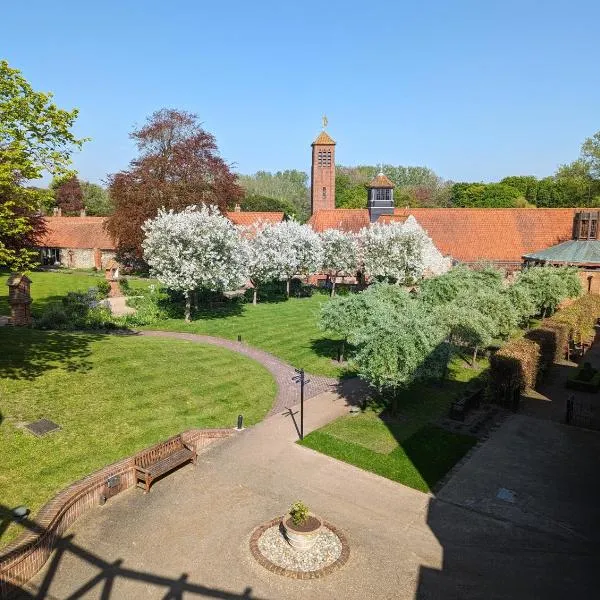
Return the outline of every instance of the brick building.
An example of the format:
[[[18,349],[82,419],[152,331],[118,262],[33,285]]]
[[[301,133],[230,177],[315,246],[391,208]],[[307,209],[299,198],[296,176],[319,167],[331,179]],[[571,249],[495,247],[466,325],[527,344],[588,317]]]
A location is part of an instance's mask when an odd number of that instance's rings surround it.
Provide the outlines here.
[[[59,266],[76,269],[91,269],[104,270],[116,254],[116,244],[107,232],[105,228],[106,217],[92,217],[83,215],[78,217],[74,216],[54,216],[45,218],[46,232],[41,241],[39,247],[41,264],[48,266]],[[236,225],[251,225],[257,222],[274,223],[282,221],[284,217],[283,212],[241,212],[237,206],[234,211],[227,212],[226,216]]]
[[[595,219],[580,209],[574,208],[472,208],[398,208],[394,207],[393,184],[383,173],[379,173],[366,187],[367,209],[335,209],[335,168],[334,141],[323,131],[312,144],[312,167],[313,181],[311,186],[312,214],[309,223],[318,232],[335,228],[356,233],[373,223],[405,222],[411,215],[432,240],[436,248],[453,262],[471,265],[484,262],[493,264],[509,272],[520,269],[525,261],[552,264],[572,264],[583,270],[584,286],[591,291],[600,290],[600,247],[592,250],[591,245],[600,245],[600,231],[597,212]],[[551,260],[540,252],[572,240],[578,240],[578,256],[584,256],[579,263],[568,253],[561,253],[563,261]],[[332,149],[330,155],[323,155],[328,149]]]

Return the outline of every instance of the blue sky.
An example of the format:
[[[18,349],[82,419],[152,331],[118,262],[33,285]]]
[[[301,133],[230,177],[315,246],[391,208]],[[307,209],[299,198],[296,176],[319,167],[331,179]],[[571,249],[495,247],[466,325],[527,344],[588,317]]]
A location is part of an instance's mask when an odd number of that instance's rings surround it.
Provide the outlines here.
[[[329,117],[329,133],[336,139],[338,164],[386,163],[428,166],[447,179],[492,181],[511,174],[551,175],[558,164],[576,159],[582,141],[600,128],[600,47],[596,38],[600,9],[598,0],[448,0],[400,2],[312,1],[293,2],[237,1],[106,1],[98,2],[13,2],[3,7],[0,19],[0,55],[21,71],[37,90],[52,91],[61,108],[79,107],[78,134],[93,138],[73,160],[82,178],[95,181],[126,167],[135,152],[127,134],[157,108],[172,107],[196,112],[217,141],[223,157],[242,173],[293,168],[309,171],[310,143],[319,132],[322,113]]]

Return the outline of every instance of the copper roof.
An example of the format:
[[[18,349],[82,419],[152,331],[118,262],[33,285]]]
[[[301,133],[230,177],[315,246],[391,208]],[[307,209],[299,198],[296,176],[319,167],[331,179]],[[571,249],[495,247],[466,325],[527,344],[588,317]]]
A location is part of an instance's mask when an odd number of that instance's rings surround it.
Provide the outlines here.
[[[580,209],[572,208],[559,209],[533,208],[525,209],[413,208],[395,210],[393,215],[384,215],[379,218],[379,223],[404,222],[411,214],[427,232],[440,252],[462,262],[489,261],[503,263],[520,263],[524,255],[541,250],[571,239],[574,214]],[[335,210],[318,210],[309,221],[316,231],[337,228],[356,232],[369,224],[369,214],[367,209],[339,209]]]
[[[96,248],[106,250],[114,250],[117,246],[104,228],[106,217],[72,217],[63,216],[59,217],[45,217],[46,232],[40,241],[39,246],[44,247],[89,249]]]
[[[369,188],[394,188],[395,184],[383,173],[381,172],[376,176],[375,176],[367,186]]]
[[[336,143],[327,133],[327,132],[323,130],[317,137],[312,144],[313,145],[335,145]]]
[[[596,240],[570,240],[554,246],[535,252],[523,256],[523,258],[553,264],[600,266],[600,241]]]
[[[277,223],[283,221],[284,216],[284,212],[263,212],[241,211],[231,211],[224,214],[236,225],[242,225],[249,226],[258,222],[269,223]]]

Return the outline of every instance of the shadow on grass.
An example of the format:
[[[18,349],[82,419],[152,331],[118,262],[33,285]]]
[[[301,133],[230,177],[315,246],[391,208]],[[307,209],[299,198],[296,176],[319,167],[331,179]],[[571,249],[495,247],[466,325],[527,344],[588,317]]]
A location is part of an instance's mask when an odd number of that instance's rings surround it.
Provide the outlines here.
[[[93,332],[79,333],[56,331],[43,331],[20,328],[4,327],[0,329],[0,343],[7,351],[0,356],[0,377],[15,379],[33,380],[49,370],[59,368],[72,372],[87,372],[91,367],[90,356],[92,351],[90,344],[108,335],[101,332]]]
[[[261,600],[258,596],[253,595],[252,588],[248,586],[240,593],[202,585],[191,582],[187,573],[182,573],[178,578],[168,577],[154,573],[125,567],[124,562],[127,557],[108,562],[90,550],[74,542],[74,535],[54,536],[54,552],[51,556],[44,575],[36,585],[26,584],[21,585],[0,580],[0,597],[26,600],[57,599],[53,591],[53,583],[61,584],[59,577],[63,577],[68,590],[61,592],[61,598],[76,598],[87,597],[91,592],[104,600],[123,598],[123,592],[114,590],[115,585],[124,582],[138,582],[140,586],[138,593],[144,588],[146,597],[160,597],[164,600],[182,600],[190,597],[241,600]],[[28,517],[19,522],[28,531],[39,536],[44,536],[48,531]],[[8,507],[0,506],[0,523],[10,522],[12,518],[11,511]],[[77,559],[77,569],[70,569],[60,564],[66,559]]]

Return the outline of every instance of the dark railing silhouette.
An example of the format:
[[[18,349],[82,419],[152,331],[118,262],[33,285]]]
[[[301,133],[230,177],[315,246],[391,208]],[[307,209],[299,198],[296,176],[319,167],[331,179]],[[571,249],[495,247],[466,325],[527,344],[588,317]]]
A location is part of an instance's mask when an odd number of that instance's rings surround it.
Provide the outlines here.
[[[59,566],[64,556],[70,554],[98,569],[98,573],[82,583],[67,596],[63,596],[60,600],[75,600],[83,597],[93,589],[97,587],[101,588],[100,599],[107,600],[118,597],[112,591],[118,579],[142,582],[164,590],[165,594],[161,600],[183,600],[183,594],[209,598],[228,600],[266,600],[253,595],[251,587],[247,587],[240,593],[209,587],[188,581],[188,573],[183,573],[176,579],[125,567],[121,558],[110,563],[73,541],[73,535],[69,534],[61,537],[56,541],[55,550],[47,564],[41,581],[35,585],[30,582],[14,583],[0,580],[0,598],[8,600],[59,600],[49,592],[56,577]],[[12,512],[8,507],[0,505],[0,532],[6,529],[13,517]],[[29,518],[25,518],[19,523],[31,532],[40,535],[45,532],[44,528]]]

